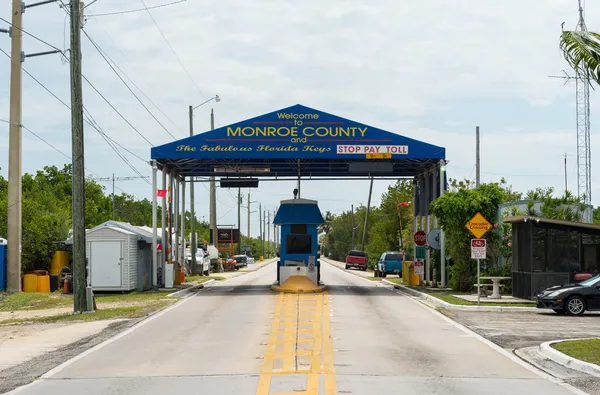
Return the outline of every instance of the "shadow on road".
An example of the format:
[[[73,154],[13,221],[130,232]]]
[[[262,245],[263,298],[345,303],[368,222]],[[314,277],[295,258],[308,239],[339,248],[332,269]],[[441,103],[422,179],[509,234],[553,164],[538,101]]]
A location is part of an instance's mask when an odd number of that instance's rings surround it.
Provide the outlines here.
[[[272,290],[270,285],[249,285],[229,286],[224,285],[220,286],[217,286],[206,289],[200,289],[195,292],[200,296],[207,296],[219,294],[252,295],[276,295],[279,293],[273,290]],[[390,288],[379,286],[378,287],[370,286],[328,285],[325,291],[330,295],[354,295],[377,296],[377,295],[386,296],[395,295],[399,297],[406,297],[406,295],[393,292],[392,293]]]

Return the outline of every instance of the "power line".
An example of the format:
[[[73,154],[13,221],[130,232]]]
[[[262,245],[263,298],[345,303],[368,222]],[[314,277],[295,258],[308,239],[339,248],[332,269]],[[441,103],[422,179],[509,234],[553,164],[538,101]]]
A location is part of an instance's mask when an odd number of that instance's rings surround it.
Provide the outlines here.
[[[51,95],[68,109],[70,110],[70,106],[53,92],[34,76],[23,67],[23,71],[38,84]],[[85,122],[87,123],[99,133],[102,134],[112,142],[131,154],[145,163],[147,163],[147,161],[123,146],[111,138],[102,131],[97,127],[92,122],[85,118]],[[10,58],[9,54],[0,47],[0,51],[8,57]],[[84,105],[84,108],[88,113],[91,118],[91,114]]]
[[[148,108],[125,81],[113,66],[105,55],[103,51],[89,35],[84,29],[83,31],[84,35],[85,35],[113,71],[136,99],[152,117],[174,140],[177,140],[173,134],[169,132],[169,131]]]
[[[154,146],[139,130],[132,125],[130,121],[125,118],[102,93],[84,76],[82,76],[85,81],[94,89],[111,108],[130,126],[137,134],[143,138],[146,142],[152,146]]]
[[[104,50],[105,55],[110,59],[117,68],[139,91],[169,122],[175,127],[183,133],[185,133],[168,115],[163,112],[141,88],[121,69],[115,61],[111,59]],[[129,60],[129,57],[121,50],[117,44],[106,30],[98,20],[97,18],[94,18],[99,27],[125,59]],[[154,88],[147,83],[146,84],[150,89]]]
[[[140,0],[144,7],[147,12],[163,38],[179,63],[202,97],[205,99],[205,97],[201,90],[180,59],[163,32],[150,11],[150,10],[145,4],[144,0]]]
[[[12,23],[5,19],[1,17],[0,16],[0,20],[1,20],[10,25],[10,26],[19,30],[25,34],[48,46],[60,52],[61,53],[63,53],[63,50],[62,50],[57,47],[30,33],[21,28],[17,27],[15,27]]]
[[[185,2],[188,0],[180,0],[174,2],[158,5],[145,8],[129,10],[125,11],[121,11],[106,13],[94,14],[88,15],[89,17],[108,16],[132,13],[153,9],[161,8]]]

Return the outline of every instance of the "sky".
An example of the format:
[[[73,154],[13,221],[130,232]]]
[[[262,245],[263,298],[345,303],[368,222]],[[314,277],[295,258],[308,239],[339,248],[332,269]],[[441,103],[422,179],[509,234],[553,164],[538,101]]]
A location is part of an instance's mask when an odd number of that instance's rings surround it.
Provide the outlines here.
[[[574,30],[578,19],[577,0],[394,0],[296,1],[189,0],[166,5],[177,0],[98,0],[85,9],[86,20],[82,37],[83,74],[106,99],[84,80],[84,106],[108,136],[131,152],[120,149],[123,160],[92,127],[85,126],[85,166],[87,175],[95,178],[111,192],[112,186],[105,178],[150,176],[150,145],[161,145],[189,135],[188,109],[219,94],[221,102],[212,101],[195,110],[194,128],[197,133],[209,130],[209,115],[212,107],[219,127],[299,103],[323,111],[446,148],[448,177],[475,179],[475,127],[481,127],[481,182],[492,182],[504,177],[516,190],[525,191],[541,186],[564,190],[564,159],[566,153],[568,189],[577,192],[575,83],[549,77],[569,69],[558,48],[561,25]],[[23,77],[23,125],[29,129],[23,132],[23,171],[32,173],[50,164],[61,167],[71,159],[70,111],[25,73]],[[302,196],[319,200],[322,211],[341,212],[368,202],[368,181],[310,182],[303,183]],[[60,49],[69,48],[68,16],[58,3],[28,9],[24,15],[24,30]],[[63,101],[70,105],[69,66],[59,54],[27,58],[22,67]],[[258,202],[265,209],[274,211],[280,200],[290,198],[295,183],[268,182],[251,191],[251,234],[258,235]],[[237,223],[236,191],[218,189],[217,215],[219,224]],[[9,119],[10,60],[0,52],[0,120]],[[147,179],[116,180],[116,191],[151,199],[152,191]],[[592,164],[600,146],[597,136],[600,102],[597,92],[591,91]],[[0,174],[7,178],[8,160],[8,126],[0,121]],[[197,217],[208,219],[208,191],[205,185],[195,188]],[[589,30],[599,31],[600,6],[588,1],[585,13]],[[25,54],[47,51],[53,48],[29,36],[24,37]],[[592,203],[600,206],[600,173],[592,171]],[[377,204],[390,182],[381,180],[374,184],[372,204]],[[247,189],[244,193],[241,227],[244,233],[247,228]],[[10,21],[10,5],[5,1],[0,16]],[[0,40],[0,48],[10,54],[10,37]],[[136,99],[108,63],[119,73],[145,106]],[[95,42],[109,61],[105,61],[87,36]]]

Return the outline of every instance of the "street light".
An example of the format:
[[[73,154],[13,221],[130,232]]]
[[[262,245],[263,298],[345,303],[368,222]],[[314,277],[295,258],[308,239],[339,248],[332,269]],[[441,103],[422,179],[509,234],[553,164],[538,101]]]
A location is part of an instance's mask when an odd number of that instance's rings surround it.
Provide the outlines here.
[[[195,219],[194,196],[194,183],[193,180],[190,184],[190,200],[191,222],[191,257],[192,273],[196,275],[196,258],[197,240],[195,232]],[[216,220],[216,194],[215,181],[214,177],[210,177],[210,222],[214,227]],[[221,102],[219,95],[216,95],[194,107],[190,104],[189,109],[189,117],[190,137],[193,137],[193,110],[206,104],[213,100],[216,102]],[[211,129],[214,129],[214,116],[211,109]],[[212,232],[213,228],[211,227],[210,231]]]
[[[190,106],[191,111],[192,111],[201,106],[213,100],[217,101],[215,102],[220,102],[221,100],[219,96],[220,95],[215,95],[215,96],[194,107]],[[190,123],[190,127],[192,128],[192,126]]]

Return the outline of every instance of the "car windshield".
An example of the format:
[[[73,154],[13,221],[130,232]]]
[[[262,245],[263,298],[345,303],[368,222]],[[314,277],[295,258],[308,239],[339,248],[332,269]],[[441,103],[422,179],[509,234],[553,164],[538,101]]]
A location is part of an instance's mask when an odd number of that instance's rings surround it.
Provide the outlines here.
[[[400,254],[387,254],[385,260],[388,261],[402,261],[402,255]]]
[[[595,284],[600,282],[600,275],[597,275],[587,280],[580,282],[580,285],[585,286],[592,286]]]

